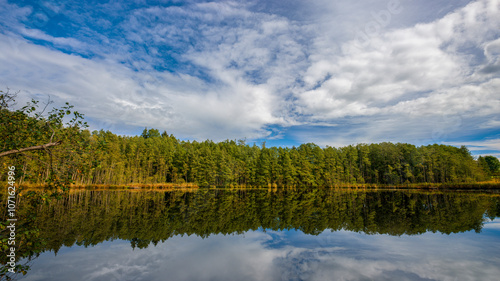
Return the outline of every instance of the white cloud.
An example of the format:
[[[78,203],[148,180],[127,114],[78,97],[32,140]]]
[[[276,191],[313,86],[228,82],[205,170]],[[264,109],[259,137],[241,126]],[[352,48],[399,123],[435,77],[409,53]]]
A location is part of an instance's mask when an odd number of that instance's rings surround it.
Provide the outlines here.
[[[474,152],[479,152],[487,150],[494,151],[500,151],[500,139],[488,139],[486,140],[476,141],[454,142],[447,142],[444,144],[455,145],[466,145],[469,149],[470,150]]]
[[[480,128],[484,128],[488,129],[491,128],[500,128],[500,120],[486,120],[486,122],[482,124],[481,124]]]
[[[56,45],[61,45],[72,49],[78,51],[87,50],[85,49],[90,48],[85,44],[73,38],[58,37],[54,37],[46,34],[36,29],[26,29],[24,28],[20,30],[20,34],[27,37],[38,40],[43,40],[52,43]]]
[[[308,115],[310,119],[319,122],[348,123],[342,128],[316,130],[306,136],[297,136],[302,141],[311,141],[324,145],[344,145],[363,142],[398,141],[417,143],[439,142],[464,131],[472,134],[476,128],[470,127],[471,121],[480,118],[494,118],[500,111],[500,81],[497,76],[488,76],[476,71],[483,69],[482,62],[493,66],[496,62],[496,46],[500,33],[492,26],[500,26],[498,1],[478,1],[435,21],[406,28],[385,31],[372,38],[369,45],[360,47],[356,40],[345,43],[341,54],[320,57],[316,54],[317,60],[308,68],[305,80],[313,89],[297,93],[299,112]],[[488,61],[473,59],[476,53],[484,52]]]
[[[487,42],[486,52],[495,50],[496,41],[488,43],[487,39],[493,28],[477,31],[478,26],[500,26],[498,10],[486,10],[491,7],[486,5],[484,0],[472,4],[437,21],[400,30],[389,31],[373,38],[370,45],[360,48],[356,41],[347,42],[343,47],[344,53],[333,57],[328,61],[323,58],[309,67],[306,77],[309,87],[322,83],[319,88],[298,94],[302,112],[310,114],[319,119],[326,119],[353,116],[370,115],[388,111],[383,109],[400,100],[409,101],[425,98],[438,99],[442,95],[452,95],[456,88],[468,89],[467,83],[483,82],[478,78],[474,81],[470,75],[474,70],[475,63],[468,59],[469,54],[457,51],[461,47],[468,44],[479,47]],[[477,101],[469,99],[472,104],[464,105],[500,109],[497,104],[499,97],[497,93],[498,84],[490,81],[488,85],[493,87],[494,94],[490,93],[488,97]],[[434,111],[438,114],[451,109],[447,99],[433,106]],[[327,73],[331,78],[323,81]],[[494,36],[500,36],[498,32]],[[478,113],[484,114],[483,110]],[[423,97],[421,93],[426,93]]]
[[[321,144],[371,142],[396,139],[407,142],[441,141],[444,135],[455,135],[470,123],[492,126],[500,109],[498,60],[500,15],[498,0],[481,0],[464,5],[464,0],[448,5],[432,4],[431,18],[411,13],[426,5],[401,0],[401,13],[395,14],[370,37],[369,44],[359,44],[355,35],[387,8],[389,1],[353,3],[346,1],[318,1],[311,4],[295,3],[305,13],[300,17],[276,3],[265,3],[269,10],[259,10],[256,3],[219,2],[201,3],[182,6],[137,8],[125,14],[118,24],[103,19],[98,25],[115,29],[119,36],[111,37],[103,31],[92,30],[88,22],[74,38],[57,37],[22,23],[34,10],[9,4],[5,6],[10,17],[9,30],[1,34],[1,84],[33,94],[48,94],[73,104],[92,121],[93,127],[114,130],[125,127],[153,127],[192,139],[261,138],[271,133],[267,128],[273,125],[292,127],[298,125],[309,126],[310,130],[298,138],[306,142],[314,141]],[[54,47],[95,55],[85,58],[30,43],[20,35],[52,43]],[[74,19],[78,23],[89,21],[90,15],[79,15],[62,6],[49,8]],[[313,126],[334,125],[325,134]],[[106,5],[106,9],[113,15],[113,5]]]
[[[265,87],[257,86],[235,78],[230,86],[223,85],[217,90],[208,88],[206,83],[195,77],[187,75],[175,75],[164,73],[146,73],[135,72],[121,65],[107,61],[94,61],[75,56],[61,53],[28,43],[21,39],[16,39],[15,44],[9,44],[5,36],[0,35],[0,48],[4,50],[0,56],[4,77],[9,76],[8,86],[12,89],[19,89],[26,93],[36,94],[41,93],[50,94],[57,102],[66,101],[77,106],[77,110],[94,120],[99,120],[97,124],[92,124],[92,128],[115,129],[120,124],[155,127],[201,139],[209,138],[213,139],[246,137],[259,137],[266,134],[262,129],[263,124],[283,122],[271,115],[271,107],[274,102],[274,98]],[[232,93],[237,88],[237,95]]]

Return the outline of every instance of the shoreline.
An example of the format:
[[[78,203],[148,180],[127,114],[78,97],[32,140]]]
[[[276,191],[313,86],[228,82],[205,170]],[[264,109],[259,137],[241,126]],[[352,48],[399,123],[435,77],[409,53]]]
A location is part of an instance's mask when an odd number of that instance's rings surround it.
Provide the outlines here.
[[[199,186],[194,183],[166,183],[144,184],[140,183],[111,185],[109,184],[96,184],[92,185],[80,184],[70,184],[69,189],[72,190],[129,190],[133,191],[150,190],[177,191],[192,191],[200,189],[240,189],[244,190],[257,189],[282,190],[313,189],[341,189],[364,190],[447,190],[451,191],[468,190],[496,190],[500,191],[500,181],[494,179],[494,181],[467,183],[415,183],[391,185],[387,184],[345,184],[341,183],[330,186],[277,186],[276,184],[260,187],[243,185],[217,186]],[[40,184],[22,183],[20,186],[22,190],[46,190],[46,185]],[[3,182],[2,187],[8,183]]]

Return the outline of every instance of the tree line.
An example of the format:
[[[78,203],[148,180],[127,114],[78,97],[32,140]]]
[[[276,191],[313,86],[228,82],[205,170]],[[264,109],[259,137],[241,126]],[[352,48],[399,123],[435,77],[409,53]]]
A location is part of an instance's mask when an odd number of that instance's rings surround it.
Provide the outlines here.
[[[120,136],[108,131],[80,131],[72,143],[53,149],[53,154],[57,154],[61,160],[53,165],[75,183],[90,185],[95,184],[108,184],[112,185],[136,183],[195,183],[200,186],[306,187],[333,186],[340,184],[372,183],[378,184],[433,183],[452,183],[473,182],[487,179],[488,171],[483,162],[474,159],[467,148],[436,144],[417,147],[411,144],[399,143],[358,144],[337,148],[329,146],[322,148],[312,143],[304,144],[297,147],[272,147],[249,145],[242,141],[229,140],[217,143],[209,140],[202,142],[180,140],[165,132],[161,134],[155,129],[145,130],[141,136]],[[48,155],[42,153],[36,160],[25,157],[19,158],[17,162],[23,172],[23,180],[41,184],[50,174],[50,169],[39,164],[40,160],[47,162]],[[75,142],[79,145],[69,149]]]
[[[384,184],[395,185],[415,183],[470,183],[488,179],[500,169],[497,158],[489,156],[475,160],[467,148],[436,144],[423,146],[401,143],[359,144],[336,148],[328,146],[323,148],[311,142],[295,147],[267,147],[264,142],[259,146],[255,144],[251,145],[242,140],[229,140],[218,142],[207,140],[202,142],[181,140],[165,132],[161,133],[156,129],[145,129],[140,136],[122,136],[103,130],[90,132],[83,121],[83,115],[73,111],[69,105],[59,109],[53,109],[48,116],[42,116],[38,101],[33,102],[19,110],[10,110],[6,104],[0,109],[2,144],[2,151],[19,152],[4,156],[4,165],[15,165],[19,181],[42,184],[57,181],[61,184],[73,183],[86,185],[101,184],[115,185],[139,183],[148,184],[175,183],[193,183],[199,186],[243,187],[330,187],[345,184]],[[29,147],[37,149],[26,153],[22,147]],[[49,148],[42,145],[51,143],[55,145]],[[62,121],[72,116],[68,123]]]

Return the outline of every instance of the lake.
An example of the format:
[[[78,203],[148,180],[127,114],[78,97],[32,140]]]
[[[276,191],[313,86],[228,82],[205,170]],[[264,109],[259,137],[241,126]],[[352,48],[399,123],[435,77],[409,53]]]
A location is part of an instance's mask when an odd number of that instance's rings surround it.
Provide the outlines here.
[[[497,280],[500,275],[500,198],[498,194],[478,192],[438,192],[407,190],[364,191],[360,190],[244,190],[201,189],[194,191],[75,191],[47,204],[21,198],[18,212],[25,222],[19,222],[18,239],[26,240],[17,255],[32,256],[17,262],[29,266],[26,275],[16,275],[15,280],[107,280],[312,280]],[[7,201],[4,194],[1,202]]]

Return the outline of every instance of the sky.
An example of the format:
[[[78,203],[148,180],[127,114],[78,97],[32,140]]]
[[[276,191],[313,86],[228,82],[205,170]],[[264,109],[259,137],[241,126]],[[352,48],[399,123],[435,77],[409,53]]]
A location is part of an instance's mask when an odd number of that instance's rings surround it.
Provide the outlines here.
[[[468,147],[474,155],[500,155],[500,0],[456,1],[428,0],[381,0],[339,1],[313,0],[179,1],[175,0],[48,1],[0,0],[0,88],[18,92],[18,103],[23,104],[33,98],[46,102],[50,96],[56,106],[68,102],[84,115],[92,130],[105,129],[121,135],[139,135],[145,127],[158,129],[185,140],[245,140],[275,146],[289,146],[312,142],[322,146],[343,146],[360,143],[401,142],[423,145],[435,143]]]

